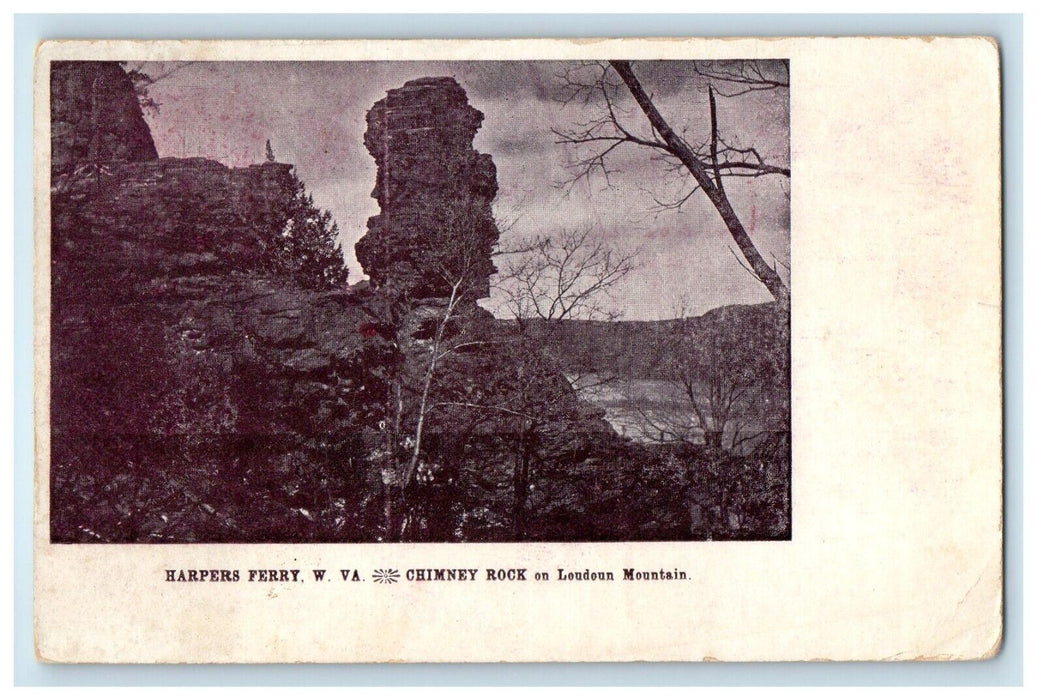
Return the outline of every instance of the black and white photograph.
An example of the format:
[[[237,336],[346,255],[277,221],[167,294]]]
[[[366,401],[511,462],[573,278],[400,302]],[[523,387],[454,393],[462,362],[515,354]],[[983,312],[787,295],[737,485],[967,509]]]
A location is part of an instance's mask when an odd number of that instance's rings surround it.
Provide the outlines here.
[[[51,205],[50,540],[57,543],[555,542],[791,539],[789,62],[781,59],[713,61],[54,61],[50,67]]]

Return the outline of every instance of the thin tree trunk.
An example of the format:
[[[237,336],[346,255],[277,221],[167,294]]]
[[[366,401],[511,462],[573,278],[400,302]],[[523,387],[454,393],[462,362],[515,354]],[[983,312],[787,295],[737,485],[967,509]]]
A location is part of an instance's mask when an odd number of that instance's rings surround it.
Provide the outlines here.
[[[398,530],[395,526],[395,487],[400,474],[400,466],[398,462],[398,441],[400,433],[404,408],[401,379],[394,377],[388,390],[387,402],[388,408],[387,419],[391,421],[391,425],[385,425],[384,445],[385,451],[385,461],[381,471],[383,499],[383,521],[385,536],[390,540],[394,539],[394,533]]]
[[[519,432],[514,479],[514,503],[513,516],[515,537],[519,539],[524,538],[526,533],[526,519],[525,514],[528,495],[530,456],[530,429],[527,425]]]
[[[384,530],[386,535],[390,540],[393,530],[393,500],[392,487],[391,483],[385,482],[383,484],[384,510]]]
[[[757,250],[722,189],[717,187],[693,151],[673,130],[659,112],[636,77],[627,61],[610,61],[612,66],[620,76],[654,128],[670,150],[690,172],[717,210],[751,268],[777,301],[789,303],[789,290],[776,272],[765,260]]]
[[[452,316],[459,299],[458,292],[463,278],[453,285],[450,297],[444,314],[438,327],[433,343],[429,365],[426,373],[420,401],[418,420],[416,425],[413,450],[406,473],[402,481],[402,489],[406,488],[416,470],[420,457],[429,394],[440,356],[441,341],[446,327]]]

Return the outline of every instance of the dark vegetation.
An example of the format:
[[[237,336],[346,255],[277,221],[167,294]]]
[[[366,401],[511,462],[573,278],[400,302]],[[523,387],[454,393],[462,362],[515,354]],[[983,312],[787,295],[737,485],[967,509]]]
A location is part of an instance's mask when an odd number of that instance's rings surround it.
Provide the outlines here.
[[[52,76],[52,95],[77,94],[78,105],[52,100],[52,118],[69,117],[71,154],[55,141],[62,170],[52,180],[51,462],[50,535],[57,542],[285,542],[756,539],[789,538],[789,311],[784,304],[720,308],[697,318],[651,323],[572,320],[554,312],[541,321],[498,321],[475,303],[488,295],[498,233],[489,205],[497,189],[493,161],[469,146],[482,118],[452,79],[422,79],[390,92],[368,115],[367,143],[379,163],[377,197],[382,207],[356,251],[372,281],[348,288],[334,224],[266,145],[265,164],[234,170],[203,159],[157,159],[144,123],[124,98],[133,83],[114,64],[59,65]],[[658,441],[621,438],[569,380],[576,374],[668,381],[690,394],[689,416],[649,412]],[[757,435],[738,446],[739,421],[757,417]],[[601,268],[615,274],[630,262],[609,256]],[[96,119],[118,102],[119,123]],[[436,124],[418,137],[414,119]],[[393,167],[400,155],[410,157],[410,169]],[[386,119],[392,103],[398,123]],[[136,152],[117,144],[144,144]]]

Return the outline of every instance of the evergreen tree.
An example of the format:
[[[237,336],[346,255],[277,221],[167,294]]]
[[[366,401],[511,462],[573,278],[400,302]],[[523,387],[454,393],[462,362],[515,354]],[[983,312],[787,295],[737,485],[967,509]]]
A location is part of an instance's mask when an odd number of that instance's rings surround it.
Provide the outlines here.
[[[306,192],[304,183],[293,173],[294,193],[290,208],[290,216],[280,238],[278,249],[279,267],[305,287],[317,289],[338,287],[346,284],[348,274],[341,246],[338,242],[339,229],[330,212],[316,207],[312,195]]]
[[[274,153],[271,146],[270,140],[266,138],[265,151],[266,162],[275,162],[275,158]]]

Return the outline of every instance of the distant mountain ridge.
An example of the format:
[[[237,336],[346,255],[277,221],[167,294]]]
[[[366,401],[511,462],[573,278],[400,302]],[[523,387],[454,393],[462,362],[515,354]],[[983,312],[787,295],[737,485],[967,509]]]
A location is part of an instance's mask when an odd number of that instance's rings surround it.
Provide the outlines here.
[[[648,321],[599,321],[565,320],[556,322],[526,320],[527,330],[540,339],[546,350],[559,360],[567,371],[578,373],[610,373],[634,378],[663,379],[667,339],[677,330],[679,321],[692,325],[694,330],[712,332],[737,327],[755,329],[764,328],[780,311],[774,302],[752,305],[728,305],[712,309],[699,316],[685,318]],[[514,324],[514,321],[502,320],[503,324]]]

